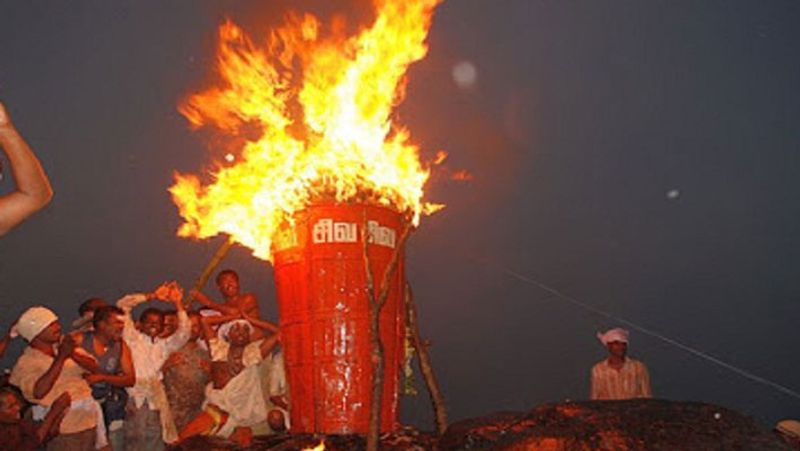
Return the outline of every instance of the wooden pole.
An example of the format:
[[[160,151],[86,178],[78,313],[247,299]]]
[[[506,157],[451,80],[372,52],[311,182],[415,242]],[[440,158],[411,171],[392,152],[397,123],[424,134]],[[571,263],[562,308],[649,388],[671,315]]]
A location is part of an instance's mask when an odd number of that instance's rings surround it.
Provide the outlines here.
[[[419,358],[419,366],[425,382],[434,411],[437,431],[440,436],[446,431],[448,424],[445,402],[439,385],[435,375],[428,350],[429,344],[422,340],[417,319],[417,312],[412,290],[409,284],[406,284],[405,295],[405,302],[407,317],[412,335],[412,342]]]
[[[212,257],[194,283],[192,289],[200,291],[204,287],[211,275],[216,269],[220,263],[224,258],[234,243],[233,238],[229,237],[217,250]],[[185,307],[188,308],[192,301],[188,296],[185,299]]]
[[[367,226],[367,215],[365,207],[362,238],[363,244],[363,254],[367,291],[367,296],[370,308],[370,338],[372,350],[371,354],[373,371],[369,425],[367,439],[367,451],[377,451],[379,442],[385,361],[383,346],[380,333],[380,314],[386,302],[391,284],[391,280],[395,273],[404,246],[411,229],[409,220],[404,221],[404,228],[393,252],[392,257],[381,282],[379,293],[376,297],[368,250],[368,243],[370,238]]]

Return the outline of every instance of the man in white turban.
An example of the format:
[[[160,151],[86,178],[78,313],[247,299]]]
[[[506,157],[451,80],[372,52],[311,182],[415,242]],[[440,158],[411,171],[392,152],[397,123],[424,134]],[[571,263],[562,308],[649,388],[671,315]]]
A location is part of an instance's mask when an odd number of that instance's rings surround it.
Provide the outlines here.
[[[88,372],[97,372],[97,362],[90,356],[75,347],[75,343],[71,336],[62,334],[58,318],[52,311],[44,307],[36,306],[29,309],[22,314],[15,327],[15,332],[28,341],[29,345],[17,361],[10,376],[10,383],[20,388],[26,399],[34,404],[33,413],[35,419],[43,417],[50,408],[66,393],[71,401],[69,409],[61,422],[58,435],[47,444],[47,450],[91,450],[104,446],[105,431],[100,407],[92,397],[90,388],[83,376]]]
[[[595,365],[591,371],[591,400],[613,400],[639,398],[652,398],[649,373],[644,364],[627,356],[627,352],[629,332],[621,328],[615,328],[602,333],[597,332],[597,337],[606,348],[608,353],[608,357]]]
[[[264,398],[258,367],[269,355],[278,342],[279,333],[255,341],[251,340],[253,325],[261,327],[258,320],[252,318],[248,321],[240,319],[226,322],[217,333],[212,330],[208,318],[202,321],[204,336],[208,343],[211,355],[212,382],[207,385],[204,410],[193,419],[180,433],[180,442],[196,435],[213,435],[225,438],[245,447],[252,443],[252,428],[268,419],[269,410]]]

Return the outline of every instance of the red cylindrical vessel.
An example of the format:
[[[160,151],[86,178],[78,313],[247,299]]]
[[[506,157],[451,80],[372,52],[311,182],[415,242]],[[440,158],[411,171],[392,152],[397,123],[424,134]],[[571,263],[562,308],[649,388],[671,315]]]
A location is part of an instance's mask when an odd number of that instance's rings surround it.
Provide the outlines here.
[[[291,431],[297,432],[340,433],[367,433],[373,376],[369,332],[370,309],[366,291],[366,278],[362,239],[365,224],[370,232],[369,253],[374,284],[377,293],[405,225],[403,216],[388,208],[357,204],[322,204],[312,206],[296,214],[294,225],[283,228],[275,237],[273,249],[273,262],[279,309],[279,317],[291,402]],[[381,431],[388,431],[396,428],[399,374],[403,355],[404,310],[403,306],[404,272],[404,249],[399,249],[400,254],[397,269],[390,281],[389,295],[380,317],[381,335],[384,347],[385,373],[381,419]]]

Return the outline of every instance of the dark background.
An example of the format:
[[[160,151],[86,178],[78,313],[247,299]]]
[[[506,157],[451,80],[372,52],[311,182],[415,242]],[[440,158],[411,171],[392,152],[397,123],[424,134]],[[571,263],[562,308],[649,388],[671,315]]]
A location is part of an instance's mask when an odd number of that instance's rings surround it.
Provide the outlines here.
[[[588,397],[588,369],[605,354],[594,333],[617,324],[509,275],[513,271],[794,390],[800,390],[798,357],[800,222],[799,140],[800,136],[800,3],[792,1],[557,2],[524,0],[449,0],[438,9],[429,39],[430,55],[411,69],[407,100],[396,113],[428,155],[441,148],[451,152],[448,168],[469,170],[475,177],[471,183],[456,183],[439,173],[429,182],[428,199],[448,203],[448,209],[424,220],[408,246],[408,274],[419,304],[423,332],[433,343],[432,356],[454,419],[530,407],[545,402]],[[174,171],[199,172],[211,160],[202,135],[191,133],[175,106],[186,95],[209,84],[217,25],[228,16],[259,37],[291,8],[327,17],[339,11],[357,22],[371,17],[369,2],[277,1],[0,1],[0,6],[0,95],[51,177],[56,193],[52,205],[0,241],[0,323],[8,324],[27,307],[39,302],[55,309],[66,323],[75,318],[77,305],[91,294],[114,299],[128,292],[148,290],[169,277],[189,285],[220,243],[183,240],[173,234],[180,221],[167,192]],[[706,401],[733,407],[770,425],[780,418],[800,416],[800,401],[634,330],[630,353],[649,364],[657,397]],[[240,270],[245,288],[255,291],[268,318],[276,319],[271,269],[237,247],[224,264]],[[402,419],[420,425],[431,425],[426,395],[404,400]],[[477,83],[468,89],[457,86],[451,71],[464,61],[477,68]],[[2,362],[9,368],[20,347],[17,343]],[[7,171],[0,190],[11,188]]]

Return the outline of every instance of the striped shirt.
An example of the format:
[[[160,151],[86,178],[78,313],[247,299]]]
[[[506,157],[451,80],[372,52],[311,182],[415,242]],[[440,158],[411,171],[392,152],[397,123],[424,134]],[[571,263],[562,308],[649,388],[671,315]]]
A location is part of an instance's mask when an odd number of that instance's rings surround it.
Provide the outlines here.
[[[593,366],[591,373],[591,400],[613,400],[637,398],[652,398],[649,373],[645,365],[641,362],[627,357],[621,368],[615,369],[609,365],[608,360],[604,360]]]

